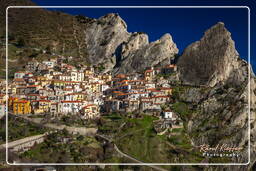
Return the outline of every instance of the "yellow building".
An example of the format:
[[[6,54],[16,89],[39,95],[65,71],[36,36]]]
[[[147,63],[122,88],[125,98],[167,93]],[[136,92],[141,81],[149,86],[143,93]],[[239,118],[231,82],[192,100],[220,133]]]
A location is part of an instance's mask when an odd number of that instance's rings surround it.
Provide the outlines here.
[[[6,94],[0,94],[0,103],[5,103],[6,101]]]
[[[51,103],[51,101],[49,100],[36,100],[32,101],[32,103],[33,113],[36,114],[48,112],[50,111]]]
[[[37,76],[36,79],[39,85],[43,86],[42,87],[46,85],[51,83],[51,80],[46,77],[42,76]]]
[[[146,70],[144,74],[145,80],[148,81],[153,79],[154,74],[154,70]]]
[[[172,95],[172,88],[169,88],[163,87],[159,89],[164,92],[165,95]]]
[[[65,82],[61,80],[54,80],[53,79],[52,84],[57,87],[62,87],[62,88],[65,86]]]
[[[94,73],[94,69],[92,68],[88,68],[84,71],[84,75],[88,77],[88,76],[92,76]]]
[[[13,113],[16,114],[29,114],[31,113],[31,109],[30,102],[26,100],[15,100],[13,103]]]
[[[9,109],[13,108],[14,101],[17,101],[19,99],[15,97],[9,97],[8,100],[8,108],[11,108]]]
[[[101,76],[101,79],[105,81],[106,82],[107,82],[112,80],[112,76],[109,74],[105,74]]]
[[[73,97],[73,100],[76,101],[81,101],[85,99],[85,94],[83,93],[72,93]]]
[[[99,93],[100,91],[100,85],[97,81],[96,83],[91,83],[90,86],[92,92],[95,93]]]
[[[44,81],[48,80],[47,77],[42,76],[38,76],[37,75],[36,80],[40,82],[40,81]]]

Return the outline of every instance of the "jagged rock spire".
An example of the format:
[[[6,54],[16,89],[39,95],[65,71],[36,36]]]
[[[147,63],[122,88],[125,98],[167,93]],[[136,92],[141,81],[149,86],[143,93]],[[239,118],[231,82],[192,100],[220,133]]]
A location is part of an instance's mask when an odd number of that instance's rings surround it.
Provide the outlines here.
[[[178,63],[179,72],[181,81],[188,84],[201,85],[206,85],[213,86],[218,82],[226,80],[234,69],[238,68],[239,63],[237,61],[240,59],[238,55],[239,55],[235,48],[235,44],[231,37],[231,33],[227,30],[222,22],[218,22],[218,23],[207,30],[201,40],[193,43],[187,47],[181,57],[179,58]]]

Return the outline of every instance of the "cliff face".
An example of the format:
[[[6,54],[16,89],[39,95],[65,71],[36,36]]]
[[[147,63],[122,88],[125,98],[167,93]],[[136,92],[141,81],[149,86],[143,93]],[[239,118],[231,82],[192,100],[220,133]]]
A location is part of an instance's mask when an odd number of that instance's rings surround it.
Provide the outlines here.
[[[96,66],[98,65],[102,65],[105,71],[103,72],[112,71],[114,67],[114,73],[122,73],[141,72],[145,70],[145,68],[149,67],[162,65],[170,63],[170,59],[174,57],[178,52],[178,50],[175,43],[174,43],[170,34],[165,34],[158,40],[154,42],[149,43],[147,34],[141,33],[128,33],[126,23],[116,14],[109,14],[86,24],[84,28],[84,32],[86,48],[88,53],[89,63]]]
[[[120,65],[115,71],[119,73],[140,72],[144,71],[146,67],[160,66],[165,64],[169,64],[171,59],[174,59],[175,55],[178,53],[178,49],[172,39],[171,35],[167,34],[163,35],[160,39],[154,42],[150,43],[148,43],[148,39],[147,35],[143,34],[135,34],[126,42],[122,45],[121,50],[121,58]]]
[[[206,85],[213,86],[220,81],[226,80],[234,69],[237,69],[239,64],[238,62],[239,58],[238,54],[235,48],[235,44],[231,37],[230,32],[224,27],[224,23],[219,22],[215,25],[206,31],[204,35],[201,40],[191,44],[187,47],[182,55],[178,61],[178,65],[180,76],[181,81],[187,84],[198,85]]]
[[[179,94],[178,101],[186,103],[191,110],[191,115],[184,118],[187,124],[186,130],[192,139],[192,143],[196,146],[207,144],[214,147],[218,144],[227,144],[238,147],[243,147],[240,158],[233,159],[233,162],[247,163],[248,159],[248,139],[249,123],[251,126],[251,155],[252,163],[255,163],[256,148],[256,131],[255,127],[256,123],[255,117],[256,103],[256,97],[255,76],[251,70],[249,71],[249,64],[239,57],[230,34],[225,27],[223,23],[218,23],[205,32],[203,38],[187,47],[182,55],[178,60],[179,78],[184,83],[192,85],[205,85],[205,87],[189,87]],[[218,167],[218,170],[232,169],[233,167],[226,166],[224,167]],[[235,170],[245,170],[244,166],[238,166]],[[248,118],[249,110],[251,111],[250,119],[248,124]],[[208,170],[214,170],[212,167]],[[250,98],[249,95],[249,88],[250,90]],[[248,168],[252,167],[252,164]]]
[[[126,41],[127,41],[131,34],[127,32],[127,27],[125,22],[116,14],[112,13],[99,18],[100,19],[94,20],[93,20],[85,25],[83,32],[85,38],[84,40],[86,45],[86,49],[88,53],[88,57],[89,63],[95,65],[95,66],[100,65],[104,66],[107,72],[108,71],[112,69],[116,64],[116,50],[118,46],[122,43]]]

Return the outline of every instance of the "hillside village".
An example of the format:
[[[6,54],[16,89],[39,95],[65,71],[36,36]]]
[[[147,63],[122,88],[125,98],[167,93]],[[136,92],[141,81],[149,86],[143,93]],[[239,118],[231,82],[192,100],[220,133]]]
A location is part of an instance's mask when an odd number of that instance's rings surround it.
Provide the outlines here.
[[[5,86],[5,80],[2,80],[0,85],[1,89],[0,99],[1,107],[0,109],[2,114],[4,113],[6,100],[8,99],[8,109],[10,113],[21,115],[32,114],[36,115],[40,114],[49,113],[54,116],[58,116],[74,114],[79,114],[84,119],[94,119],[100,117],[100,115],[112,112],[132,112],[139,111],[144,112],[146,111],[162,118],[171,118],[175,119],[177,117],[169,110],[164,110],[164,105],[172,100],[172,89],[167,79],[154,79],[155,77],[170,74],[176,71],[176,66],[172,64],[159,68],[148,68],[144,73],[127,75],[123,74],[112,75],[107,73],[100,74],[94,71],[94,67],[76,67],[69,64],[65,63],[65,57],[60,56],[53,58],[39,62],[35,60],[29,61],[26,65],[24,71],[15,72],[13,80],[9,80],[8,91],[9,98],[6,97]]]

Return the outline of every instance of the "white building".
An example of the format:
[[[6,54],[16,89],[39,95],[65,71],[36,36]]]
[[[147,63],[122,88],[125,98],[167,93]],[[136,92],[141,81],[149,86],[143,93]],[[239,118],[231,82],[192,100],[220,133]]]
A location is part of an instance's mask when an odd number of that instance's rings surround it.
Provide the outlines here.
[[[162,112],[162,118],[165,119],[169,119],[173,121],[177,120],[177,116],[171,111],[170,110],[166,110]]]
[[[148,89],[152,88],[156,88],[156,87],[155,83],[145,83],[145,88]]]
[[[83,103],[82,101],[61,101],[61,103],[59,103],[59,113],[68,114],[68,113],[72,114],[79,113],[79,112],[82,108],[84,104]]]
[[[109,88],[110,88],[109,85],[105,84],[101,84],[101,89],[100,87],[101,91],[102,92],[103,92]]]
[[[48,68],[53,68],[55,66],[55,62],[53,61],[44,61],[41,63],[45,64]]]
[[[72,81],[84,81],[84,73],[79,71],[74,71],[73,69],[70,73],[71,82]]]
[[[14,77],[14,79],[19,78],[23,78],[24,77],[26,73],[22,71],[18,72],[15,72]]]

